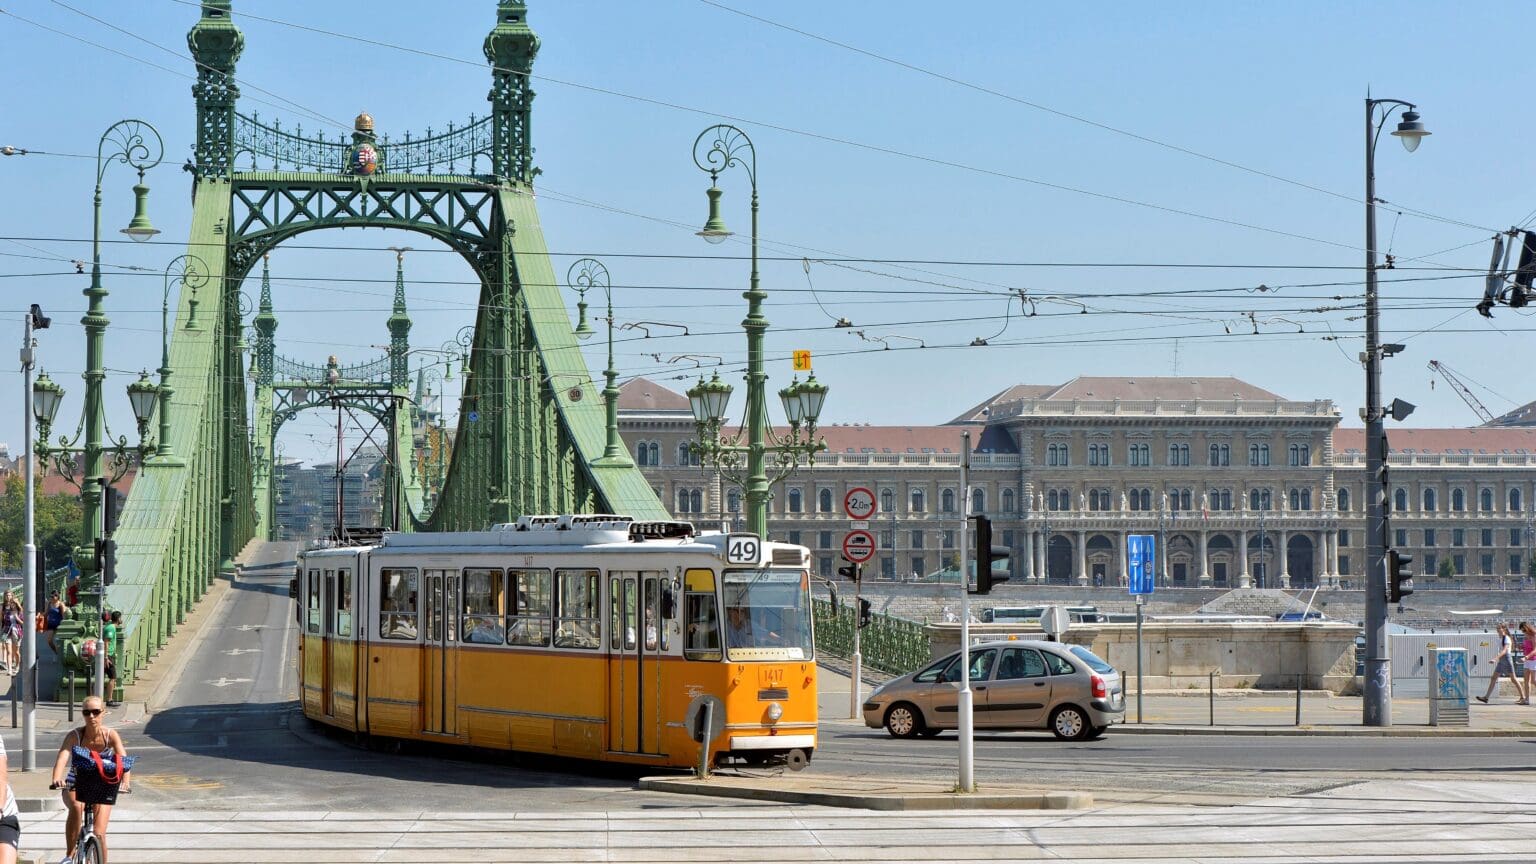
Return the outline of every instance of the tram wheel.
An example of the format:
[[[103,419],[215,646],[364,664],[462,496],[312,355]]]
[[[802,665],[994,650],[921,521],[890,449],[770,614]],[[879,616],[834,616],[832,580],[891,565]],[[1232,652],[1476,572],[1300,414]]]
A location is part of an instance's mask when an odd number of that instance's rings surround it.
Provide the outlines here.
[[[791,749],[785,756],[785,763],[790,770],[798,772],[802,770],[808,765],[809,757],[805,751],[797,748],[798,749]]]

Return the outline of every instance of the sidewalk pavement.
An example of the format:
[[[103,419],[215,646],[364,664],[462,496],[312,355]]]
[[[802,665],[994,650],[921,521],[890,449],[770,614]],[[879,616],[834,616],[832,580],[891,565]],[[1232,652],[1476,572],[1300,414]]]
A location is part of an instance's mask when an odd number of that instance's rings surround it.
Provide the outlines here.
[[[134,684],[124,687],[124,699],[120,706],[107,709],[103,722],[121,730],[130,753],[133,749],[134,729],[142,727],[150,714],[168,698],[188,659],[192,656],[206,631],[204,625],[210,620],[231,588],[228,579],[216,578],[211,588],[188,615],[164,647],[137,676]],[[17,723],[13,726],[0,724],[0,730],[8,755],[8,779],[22,812],[44,812],[63,809],[59,793],[48,788],[58,747],[69,730],[82,724],[78,703],[72,707],[66,702],[39,701],[36,710],[36,770],[24,771],[20,721],[21,705],[16,706]],[[39,639],[38,662],[39,694],[55,693],[62,671],[58,657]]]

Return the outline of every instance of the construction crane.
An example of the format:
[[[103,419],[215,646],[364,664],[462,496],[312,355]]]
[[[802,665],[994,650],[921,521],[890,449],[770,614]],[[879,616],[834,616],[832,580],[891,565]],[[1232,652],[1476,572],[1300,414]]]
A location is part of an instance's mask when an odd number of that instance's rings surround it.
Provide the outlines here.
[[[1448,382],[1462,399],[1480,418],[1484,424],[1492,422],[1494,418],[1491,413],[1459,377],[1448,367],[1436,360],[1430,360],[1427,367],[1436,372]]]

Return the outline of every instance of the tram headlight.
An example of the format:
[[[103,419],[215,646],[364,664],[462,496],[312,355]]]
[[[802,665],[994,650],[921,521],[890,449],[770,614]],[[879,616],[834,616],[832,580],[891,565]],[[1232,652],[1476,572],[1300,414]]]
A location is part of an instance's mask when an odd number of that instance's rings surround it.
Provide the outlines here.
[[[771,702],[766,709],[766,717],[769,723],[774,723],[780,720],[783,714],[782,706],[777,702]]]

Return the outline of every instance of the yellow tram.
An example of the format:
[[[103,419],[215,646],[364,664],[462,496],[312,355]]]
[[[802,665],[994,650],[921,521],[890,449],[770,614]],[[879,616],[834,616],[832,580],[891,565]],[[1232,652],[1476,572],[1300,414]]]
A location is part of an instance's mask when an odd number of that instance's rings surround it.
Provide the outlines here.
[[[710,764],[731,760],[804,766],[817,744],[817,683],[809,589],[809,550],[737,533],[697,532],[686,522],[639,523],[614,515],[529,516],[487,531],[384,535],[378,545],[323,548],[300,553],[296,585],[303,712],[313,720],[366,735],[435,741],[611,761],[678,766],[698,765],[703,727],[710,718]]]

